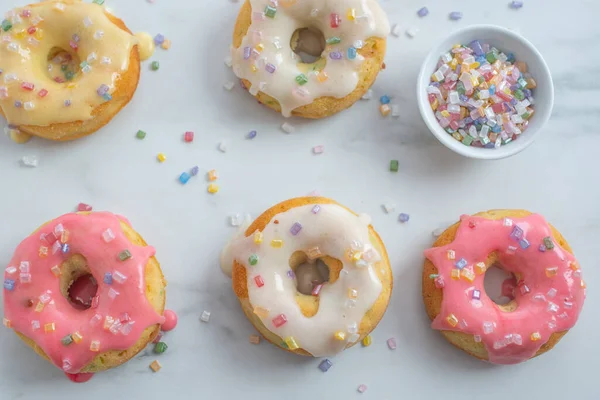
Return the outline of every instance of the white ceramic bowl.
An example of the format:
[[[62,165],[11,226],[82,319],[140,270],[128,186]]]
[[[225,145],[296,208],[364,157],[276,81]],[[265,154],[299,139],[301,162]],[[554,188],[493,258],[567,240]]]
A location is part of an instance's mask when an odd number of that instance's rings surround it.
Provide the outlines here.
[[[417,87],[417,97],[421,114],[426,124],[437,139],[447,147],[464,156],[481,159],[498,159],[508,157],[522,151],[534,141],[550,117],[552,111],[554,99],[554,91],[552,79],[548,66],[539,51],[526,39],[513,31],[501,27],[490,25],[475,25],[457,31],[451,34],[444,40],[435,46],[427,56],[420,70]],[[476,39],[489,44],[506,53],[513,52],[517,61],[525,61],[528,65],[528,69],[537,83],[537,87],[533,92],[535,113],[529,122],[528,128],[515,140],[497,149],[480,148],[465,145],[455,139],[440,126],[429,103],[426,90],[441,55],[447,52],[456,44],[467,44]]]

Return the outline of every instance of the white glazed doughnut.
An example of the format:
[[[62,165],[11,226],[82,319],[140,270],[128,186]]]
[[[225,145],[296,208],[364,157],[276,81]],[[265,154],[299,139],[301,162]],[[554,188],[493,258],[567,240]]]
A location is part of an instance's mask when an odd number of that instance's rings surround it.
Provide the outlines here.
[[[265,212],[225,248],[222,258],[222,266],[225,272],[232,275],[234,289],[251,321],[267,339],[279,346],[298,353],[317,357],[335,354],[351,346],[371,332],[385,312],[391,292],[391,272],[384,246],[370,224],[370,218],[365,215],[357,215],[329,199],[313,197],[288,200]],[[312,293],[302,294],[297,279],[299,269],[319,259],[329,267],[329,279],[318,283]]]

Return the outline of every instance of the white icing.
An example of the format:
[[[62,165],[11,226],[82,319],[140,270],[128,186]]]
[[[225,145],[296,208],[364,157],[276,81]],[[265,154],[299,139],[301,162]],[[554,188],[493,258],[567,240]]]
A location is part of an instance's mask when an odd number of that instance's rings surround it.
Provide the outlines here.
[[[239,48],[232,48],[233,71],[239,77],[251,82],[250,94],[256,95],[260,91],[273,97],[280,103],[283,115],[289,117],[294,109],[311,103],[317,98],[324,96],[341,98],[351,93],[358,86],[359,74],[364,58],[358,54],[355,59],[348,59],[348,49],[372,37],[385,38],[391,30],[386,16],[376,0],[280,0],[274,19],[264,15],[264,9],[274,3],[270,0],[249,0],[252,7],[252,23]],[[341,43],[327,45],[322,55],[327,62],[323,71],[329,76],[326,81],[320,82],[315,71],[308,72],[299,68],[300,59],[292,50],[290,42],[295,30],[308,27],[319,29],[326,39],[337,37],[341,38]],[[249,59],[245,59],[245,48],[255,49],[260,43],[264,48],[259,54],[251,55]],[[341,17],[339,27],[331,28],[330,17],[333,12]],[[296,77],[303,73],[308,77],[308,82],[300,86],[296,81]],[[341,60],[330,59],[330,53],[338,51],[343,55]],[[347,18],[348,9],[354,9],[356,17],[353,21]],[[274,73],[267,72],[266,64],[273,64],[276,68]]]
[[[380,257],[373,247],[364,215],[358,217],[341,206],[326,203],[316,215],[312,212],[314,205],[296,207],[273,217],[279,224],[269,223],[262,232],[263,240],[261,244],[255,244],[253,233],[247,237],[237,234],[223,251],[221,258],[223,271],[230,271],[234,259],[246,267],[248,292],[251,305],[269,310],[269,315],[261,320],[266,327],[281,338],[293,337],[300,347],[317,357],[335,354],[341,351],[353,340],[358,340],[356,330],[367,311],[371,309],[382,290],[382,285],[375,271]],[[335,283],[325,283],[321,291],[318,313],[309,319],[303,315],[295,299],[297,292],[295,278],[289,276],[289,260],[292,254],[298,250],[307,252],[316,246],[325,255],[338,259],[343,263],[343,269]],[[357,264],[347,259],[348,249],[368,251],[372,258],[365,256]],[[283,313],[288,322],[278,328],[274,327],[272,319]],[[289,230],[297,222],[303,227],[295,237]],[[346,341],[334,340],[334,334],[339,331],[346,333]],[[349,297],[349,288],[357,289],[358,297],[353,302]],[[282,248],[271,247],[272,239],[283,239]],[[249,262],[249,257],[254,254],[258,256],[258,263],[252,267]],[[264,281],[264,286],[258,287],[254,279],[259,274]]]

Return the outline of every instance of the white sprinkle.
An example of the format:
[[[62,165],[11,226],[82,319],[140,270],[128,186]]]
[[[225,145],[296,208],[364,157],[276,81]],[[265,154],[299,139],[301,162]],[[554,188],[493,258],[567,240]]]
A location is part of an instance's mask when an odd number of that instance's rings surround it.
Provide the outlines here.
[[[286,122],[282,124],[281,129],[286,133],[290,134],[294,132],[295,131],[295,127],[287,122]]]
[[[391,107],[391,115],[394,117],[399,117],[400,115],[400,106],[397,104],[392,104]]]
[[[35,108],[35,104],[32,102],[25,102],[23,105],[25,110],[28,111],[30,111],[34,109]]]
[[[396,205],[393,203],[389,202],[385,202],[382,206],[385,212],[389,214],[395,211]]]
[[[406,35],[411,38],[414,38],[417,34],[419,31],[419,29],[417,28],[411,28],[406,31]]]
[[[230,221],[230,225],[235,227],[240,226],[242,222],[242,218],[240,214],[238,213],[236,214],[234,214],[229,217]]]
[[[22,165],[27,167],[31,167],[34,168],[38,166],[38,160],[37,156],[30,155],[32,156],[24,156],[21,160]]]
[[[86,16],[83,21],[84,24],[86,28],[92,25],[93,23],[90,17],[88,16]]]
[[[208,311],[204,310],[200,318],[202,322],[209,322],[210,317],[211,313]]]
[[[317,145],[319,146],[314,146],[313,149],[312,148],[314,154],[322,154],[324,151],[324,146],[322,145]]]
[[[447,228],[437,228],[432,231],[432,235],[435,237],[439,237],[445,230]]]
[[[224,60],[225,65],[228,67],[232,67],[232,58],[231,56],[227,56]]]
[[[362,97],[363,100],[369,100],[371,99],[373,95],[373,92],[370,88]]]
[[[227,151],[229,147],[229,142],[228,140],[224,140],[219,143],[218,148],[220,151],[224,153],[227,152]]]
[[[391,34],[396,37],[399,37],[400,35],[400,26],[398,24],[394,24],[391,30]]]
[[[227,81],[223,86],[227,91],[231,91],[234,88],[235,84],[235,83],[231,81]]]

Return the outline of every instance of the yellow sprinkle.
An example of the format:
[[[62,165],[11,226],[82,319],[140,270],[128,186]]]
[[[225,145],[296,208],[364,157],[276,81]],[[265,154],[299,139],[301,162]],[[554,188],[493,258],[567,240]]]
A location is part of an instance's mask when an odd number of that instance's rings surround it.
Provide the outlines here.
[[[67,230],[65,230],[61,233],[60,242],[64,244],[68,242],[69,236],[69,231]]]
[[[212,183],[208,185],[207,191],[212,194],[214,194],[218,192],[219,190],[219,186],[216,184]]]
[[[451,62],[450,61],[449,65],[453,70],[457,70],[456,69],[458,65],[458,60],[455,58],[453,58]]]
[[[356,299],[358,296],[358,290],[353,288],[349,288],[348,291],[348,297],[351,299]]]
[[[346,333],[342,331],[337,331],[334,335],[334,339],[340,341],[345,341],[346,337]]]
[[[484,274],[487,268],[486,264],[483,262],[479,262],[475,264],[475,272],[478,274]]]
[[[43,310],[45,305],[40,301],[39,301],[36,306],[34,310],[34,311],[39,313]]]
[[[81,342],[83,339],[83,337],[80,332],[76,331],[71,336],[73,340],[76,344]]]
[[[257,68],[255,65],[251,65],[251,71],[255,73],[256,73],[258,69]]]
[[[54,322],[52,322],[44,325],[44,329],[45,333],[47,333],[54,332],[56,328]]]
[[[452,135],[456,140],[461,141],[463,140],[463,138],[461,134],[457,132],[454,132]]]
[[[271,246],[274,248],[281,248],[283,245],[283,240],[277,239],[273,239],[271,242]]]
[[[439,105],[439,102],[437,98],[430,104],[430,105],[433,111],[436,111]]]
[[[159,153],[157,156],[157,160],[162,163],[163,162],[166,160],[166,157],[164,153]]]
[[[450,326],[455,327],[458,323],[459,322],[457,318],[454,314],[449,314],[446,319],[446,320]]]
[[[3,323],[5,327],[10,328],[12,327],[12,321],[6,318],[3,318]]]
[[[284,341],[289,349],[291,350],[295,350],[299,348],[299,346],[295,339],[292,337],[287,337]]]
[[[545,269],[546,276],[548,277],[552,277],[556,276],[558,271],[558,267],[549,267]]]
[[[471,283],[473,282],[475,278],[475,274],[471,271],[465,268],[461,271],[461,276],[466,280]]]
[[[256,345],[260,343],[260,336],[256,335],[250,335],[249,338],[249,342]]]
[[[43,258],[47,257],[48,253],[48,247],[44,246],[41,246],[39,249],[39,257]]]
[[[67,89],[73,89],[77,87],[77,84],[75,83],[70,83],[68,84],[67,85]]]
[[[43,30],[38,28],[34,34],[34,38],[38,40],[42,40],[44,36]]]
[[[389,115],[391,111],[391,109],[389,105],[387,104],[383,104],[379,107],[381,115],[384,116],[384,117]]]
[[[170,48],[172,43],[171,42],[169,39],[165,39],[161,45],[161,48],[165,50],[171,49]]]
[[[460,278],[460,270],[456,269],[453,269],[451,273],[451,278],[455,280],[461,279]]]
[[[253,310],[254,314],[255,314],[259,317],[264,319],[268,317],[269,315],[269,310],[266,309],[261,307],[256,306]]]
[[[479,62],[475,62],[471,64],[468,66],[472,69],[476,69],[479,68],[480,64]]]
[[[347,12],[347,16],[348,20],[353,21],[356,19],[356,13],[354,8],[349,8]]]
[[[578,270],[579,268],[579,266],[577,262],[573,261],[574,262],[569,262],[569,267],[573,270]]]
[[[22,38],[26,37],[27,33],[25,30],[21,30],[13,34],[13,37],[17,39],[24,39]]]
[[[367,335],[362,341],[363,346],[366,347],[370,346],[372,342],[371,336],[369,335]]]
[[[455,258],[455,251],[453,250],[448,250],[447,253],[447,259],[450,260],[454,260]]]
[[[150,369],[154,372],[158,372],[162,367],[160,363],[156,360],[155,360],[149,365]]]
[[[585,281],[582,279],[581,282],[581,288],[585,289],[586,287]]]
[[[54,265],[56,266],[51,267],[51,272],[57,277],[59,277],[61,274],[61,270],[59,266],[58,265]]]
[[[461,44],[456,44],[452,46],[453,49],[458,48],[462,47],[461,46]]]
[[[214,181],[218,179],[218,175],[216,170],[213,169],[208,172],[207,175],[209,181]]]
[[[258,52],[262,52],[264,49],[264,45],[261,43],[259,43],[255,48]]]
[[[254,243],[257,244],[261,244],[263,241],[263,233],[259,231],[254,233]]]
[[[536,341],[541,340],[541,336],[539,332],[536,332],[532,333],[530,337],[531,341]]]
[[[317,76],[318,81],[322,83],[328,80],[328,74],[324,71],[320,71]]]
[[[309,258],[313,260],[314,260],[321,256],[322,254],[319,248],[315,246],[315,247],[308,249],[306,253]]]
[[[450,117],[450,113],[446,110],[442,110],[440,114],[445,117],[448,118],[446,117]]]
[[[352,253],[352,259],[353,261],[357,261],[361,259],[362,257],[362,253],[357,251]]]

